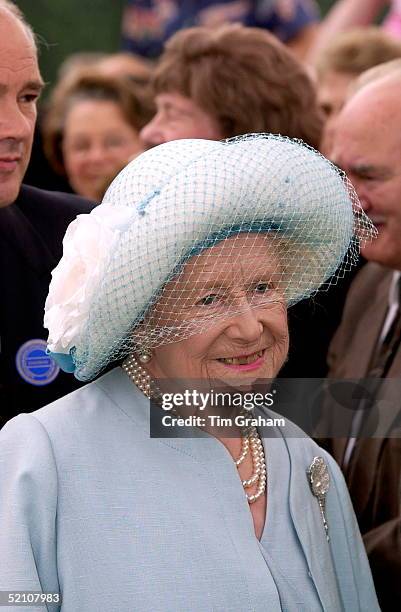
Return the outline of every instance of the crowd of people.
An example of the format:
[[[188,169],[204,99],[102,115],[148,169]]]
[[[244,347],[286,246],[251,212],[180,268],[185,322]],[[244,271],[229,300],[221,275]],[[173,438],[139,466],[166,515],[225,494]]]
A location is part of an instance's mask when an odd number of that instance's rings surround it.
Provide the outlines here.
[[[66,59],[43,104],[38,103],[44,84],[39,67],[36,36],[15,2],[0,0],[0,581],[0,605],[6,605],[1,592],[55,594],[45,601],[48,611],[171,610],[393,611],[401,606],[401,134],[401,5],[383,0],[338,0],[323,21],[313,0],[165,2],[127,2],[122,24],[123,52],[112,54],[80,52]],[[164,436],[149,436],[154,416],[158,419],[165,386],[174,381],[176,393],[193,380],[209,390],[215,385],[243,393],[270,387],[274,379],[325,379],[319,412],[306,436],[290,421],[269,431],[263,426],[234,427],[234,434],[205,425],[183,437],[177,427]],[[201,418],[192,404],[173,412],[177,418]],[[277,415],[265,406],[253,414],[274,419]],[[389,10],[379,26],[372,24],[382,10]]]

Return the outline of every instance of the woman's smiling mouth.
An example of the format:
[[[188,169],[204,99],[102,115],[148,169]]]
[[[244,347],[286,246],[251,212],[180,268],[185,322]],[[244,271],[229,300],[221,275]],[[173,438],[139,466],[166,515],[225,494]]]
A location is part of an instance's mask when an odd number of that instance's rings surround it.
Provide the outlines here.
[[[223,364],[227,367],[234,369],[243,371],[256,369],[260,367],[264,360],[265,348],[249,355],[238,356],[234,357],[226,358],[219,358],[216,360]]]

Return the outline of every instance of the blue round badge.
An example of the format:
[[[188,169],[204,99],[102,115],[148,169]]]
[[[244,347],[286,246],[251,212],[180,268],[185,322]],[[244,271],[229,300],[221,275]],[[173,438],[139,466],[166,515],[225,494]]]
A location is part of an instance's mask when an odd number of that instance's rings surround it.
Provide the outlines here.
[[[52,357],[46,354],[47,345],[45,341],[41,339],[34,339],[26,342],[20,347],[16,355],[16,367],[19,374],[27,383],[37,386],[43,386],[48,384],[55,380],[59,373],[60,369]]]

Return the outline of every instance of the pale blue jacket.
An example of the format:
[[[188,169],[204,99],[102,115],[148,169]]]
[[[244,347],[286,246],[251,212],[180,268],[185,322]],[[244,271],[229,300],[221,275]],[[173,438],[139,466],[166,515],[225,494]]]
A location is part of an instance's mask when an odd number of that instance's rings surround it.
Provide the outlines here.
[[[271,438],[264,438],[268,472],[268,499],[266,523],[260,542],[255,536],[252,518],[234,462],[223,445],[213,437],[162,439],[149,438],[149,403],[119,367],[89,385],[32,414],[23,414],[10,421],[0,433],[0,590],[60,592],[64,603],[47,609],[68,612],[305,612],[325,611],[374,612],[379,610],[368,563],[344,481],[335,461],[291,424]],[[311,492],[305,472],[317,454],[324,457],[329,466],[331,479],[326,505],[330,542],[326,538],[318,502]],[[1,607],[4,611],[15,612],[16,608]],[[36,606],[24,610],[45,610]]]

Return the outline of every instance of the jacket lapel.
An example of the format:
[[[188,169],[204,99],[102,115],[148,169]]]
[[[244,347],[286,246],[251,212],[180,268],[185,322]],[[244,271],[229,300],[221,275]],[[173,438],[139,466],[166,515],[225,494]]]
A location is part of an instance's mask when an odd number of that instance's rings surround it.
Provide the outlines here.
[[[385,275],[376,290],[374,298],[370,304],[361,304],[361,319],[354,336],[352,340],[352,347],[348,354],[348,360],[352,361],[352,366],[350,371],[354,371],[354,378],[363,378],[367,376],[371,359],[376,347],[387,311],[388,307],[388,301],[387,297],[391,279],[391,275]]]
[[[343,377],[341,373],[352,372],[352,382],[357,383],[358,379],[363,380],[367,376],[372,357],[379,338],[388,307],[388,294],[392,276],[391,271],[381,271],[379,281],[376,286],[373,298],[369,303],[360,304],[360,318],[349,350],[344,356],[344,362],[340,368],[338,376]],[[349,441],[349,437],[337,437],[340,430],[346,435],[346,431],[350,431],[354,414],[354,410],[343,408],[341,404],[333,407],[332,402],[329,407],[328,421],[331,425],[331,452],[339,464],[343,464],[345,451]],[[358,444],[353,453],[353,459],[359,454]],[[352,489],[352,475],[348,475],[347,479]],[[400,354],[399,374],[401,374],[401,352]],[[365,425],[371,427],[371,421]],[[377,276],[376,268],[373,273]]]
[[[399,378],[384,379],[375,403],[361,431],[360,437],[357,441],[348,467],[347,480],[357,515],[361,516],[367,505],[373,490],[377,486],[376,477],[377,479],[376,467],[379,463],[384,444],[387,442],[386,437],[390,434],[395,422],[399,418],[401,402],[400,388],[401,382]],[[401,355],[400,350],[397,356],[399,362]]]
[[[399,347],[387,377],[383,380],[377,393],[375,403],[362,427],[359,438],[356,443],[347,471],[347,482],[350,490],[357,515],[361,515],[365,509],[375,484],[376,466],[377,466],[385,439],[399,414],[400,402],[401,350]],[[368,338],[361,350],[367,352],[363,359],[363,370],[360,377],[367,376],[370,361],[376,348],[388,309],[388,297],[392,275],[389,271],[377,285],[375,298],[360,325],[358,337],[355,335],[355,346],[359,346],[358,341],[362,346],[364,332]],[[366,334],[366,330],[374,330],[371,334]]]

